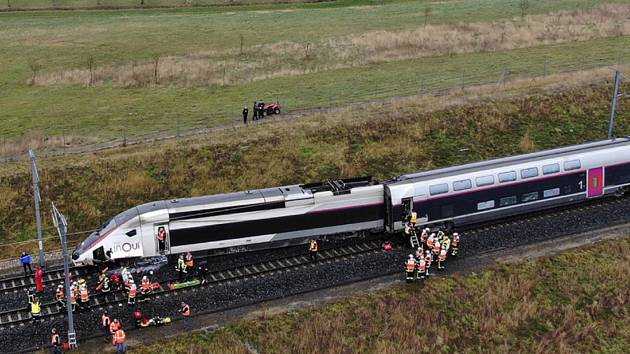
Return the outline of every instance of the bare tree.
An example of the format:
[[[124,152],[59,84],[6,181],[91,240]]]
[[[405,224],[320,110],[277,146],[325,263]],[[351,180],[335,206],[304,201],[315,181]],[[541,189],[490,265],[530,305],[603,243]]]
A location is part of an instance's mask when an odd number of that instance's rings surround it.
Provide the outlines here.
[[[94,76],[95,64],[93,56],[89,56],[87,60],[87,67],[89,71],[89,77],[88,86],[92,86],[94,82]]]
[[[157,85],[159,81],[159,66],[160,56],[161,55],[157,54],[153,57],[154,73],[154,84],[156,84]]]
[[[521,20],[524,21],[524,18],[528,9],[529,9],[530,5],[528,0],[520,0],[519,5],[519,7],[521,11]]]
[[[432,11],[432,9],[428,6],[427,5],[424,9],[424,24],[425,28],[428,22],[429,16],[431,15]]]

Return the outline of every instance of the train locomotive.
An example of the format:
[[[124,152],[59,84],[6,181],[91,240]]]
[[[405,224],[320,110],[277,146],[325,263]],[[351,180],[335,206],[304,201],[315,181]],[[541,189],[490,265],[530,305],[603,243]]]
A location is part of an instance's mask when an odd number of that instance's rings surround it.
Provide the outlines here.
[[[137,206],[118,214],[89,236],[73,251],[72,258],[75,265],[89,265],[109,259],[124,260],[181,253],[232,249],[243,250],[304,242],[310,237],[360,235],[370,232],[400,233],[404,229],[405,221],[413,211],[417,214],[417,227],[440,227],[451,228],[584,201],[594,198],[622,194],[630,188],[630,138],[617,138],[521,155],[402,175],[383,182],[363,177],[308,184],[285,186],[208,196],[158,201]],[[157,236],[161,231],[165,240],[160,243]]]

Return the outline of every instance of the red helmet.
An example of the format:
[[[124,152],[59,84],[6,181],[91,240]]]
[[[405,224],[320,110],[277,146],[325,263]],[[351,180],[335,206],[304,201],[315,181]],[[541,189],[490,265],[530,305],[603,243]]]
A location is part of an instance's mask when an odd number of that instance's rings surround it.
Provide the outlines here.
[[[141,319],[142,317],[142,315],[140,311],[135,311],[134,313],[134,317],[137,319]]]

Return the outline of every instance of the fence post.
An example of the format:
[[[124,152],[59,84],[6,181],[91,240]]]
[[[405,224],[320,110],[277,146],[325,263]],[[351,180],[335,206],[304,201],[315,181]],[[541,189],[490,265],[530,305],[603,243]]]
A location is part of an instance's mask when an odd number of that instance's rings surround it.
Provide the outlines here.
[[[545,56],[544,63],[544,77],[547,77],[547,67],[548,63],[547,62],[548,58],[546,57]]]
[[[465,87],[465,75],[464,71],[462,71],[461,76],[461,90],[464,91]]]

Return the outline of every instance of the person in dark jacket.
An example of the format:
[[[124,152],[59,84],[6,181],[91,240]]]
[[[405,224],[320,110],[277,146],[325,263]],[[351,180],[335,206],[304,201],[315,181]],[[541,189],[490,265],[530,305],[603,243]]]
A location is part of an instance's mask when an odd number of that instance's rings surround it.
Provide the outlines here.
[[[246,124],[247,124],[248,112],[249,112],[246,104],[243,109],[243,113],[242,111],[243,117],[243,123]]]
[[[26,252],[22,252],[22,254],[20,258],[20,261],[24,268],[25,275],[31,274],[33,274],[32,267],[31,269],[32,256]],[[28,271],[27,273],[27,269],[28,267]]]
[[[259,119],[265,118],[264,117],[264,102],[261,100],[258,104]]]
[[[253,107],[253,121],[258,120],[258,115],[259,117],[258,110],[258,104],[255,100]]]

